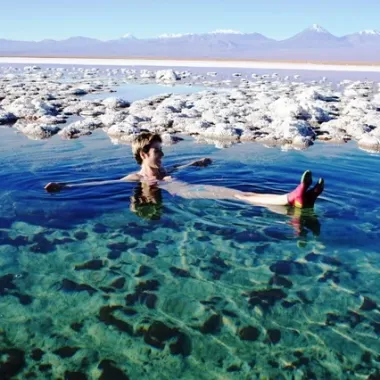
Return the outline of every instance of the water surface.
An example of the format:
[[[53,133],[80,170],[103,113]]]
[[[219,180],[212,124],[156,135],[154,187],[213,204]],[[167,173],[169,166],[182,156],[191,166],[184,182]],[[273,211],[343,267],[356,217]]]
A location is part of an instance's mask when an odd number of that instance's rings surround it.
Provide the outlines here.
[[[284,208],[273,210],[229,200],[183,199],[158,191],[145,205],[143,190],[133,183],[71,189],[55,194],[44,193],[43,187],[48,181],[77,182],[119,178],[137,169],[128,145],[113,145],[101,130],[80,140],[64,141],[57,136],[45,141],[32,141],[6,127],[1,129],[0,176],[0,369],[2,377],[71,379],[78,378],[183,379],[328,378],[365,378],[379,370],[380,295],[379,224],[379,156],[358,150],[355,144],[333,145],[318,143],[306,151],[285,151],[253,143],[239,144],[221,151],[214,146],[197,144],[189,137],[179,144],[165,148],[165,160],[168,165],[186,162],[199,157],[211,157],[215,163],[207,168],[189,168],[177,173],[178,179],[192,183],[219,185],[249,191],[283,193],[293,189],[304,169],[312,169],[315,179],[325,177],[326,188],[313,213]]]

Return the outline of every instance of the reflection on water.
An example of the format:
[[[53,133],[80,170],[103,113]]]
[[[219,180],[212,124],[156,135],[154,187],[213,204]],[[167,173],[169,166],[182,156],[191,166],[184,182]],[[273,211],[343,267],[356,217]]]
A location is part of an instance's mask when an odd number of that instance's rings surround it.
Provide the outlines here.
[[[75,379],[177,379],[316,378],[376,378],[380,365],[378,335],[380,331],[379,230],[379,174],[374,170],[380,158],[359,151],[350,145],[336,146],[317,144],[305,152],[283,152],[253,144],[240,144],[222,152],[209,145],[196,145],[189,139],[166,150],[165,159],[171,164],[207,156],[215,161],[209,168],[190,168],[178,174],[179,179],[192,183],[220,185],[247,191],[283,193],[291,189],[305,168],[326,179],[326,189],[314,211],[256,207],[231,200],[187,199],[173,197],[164,190],[129,183],[100,187],[72,189],[55,194],[44,193],[43,185],[49,181],[72,182],[119,178],[136,169],[128,146],[113,146],[101,132],[80,141],[63,141],[54,138],[47,141],[30,141],[5,128],[1,133],[6,142],[1,152],[0,183],[0,378]]]

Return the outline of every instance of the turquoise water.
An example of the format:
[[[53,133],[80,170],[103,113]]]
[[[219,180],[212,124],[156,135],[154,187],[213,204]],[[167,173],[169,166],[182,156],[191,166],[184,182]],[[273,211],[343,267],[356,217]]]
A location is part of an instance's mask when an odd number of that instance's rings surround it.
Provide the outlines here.
[[[191,183],[219,185],[249,191],[283,193],[293,189],[303,170],[308,168],[326,180],[326,189],[313,211],[300,213],[284,208],[273,210],[228,200],[182,199],[161,191],[149,205],[141,204],[141,188],[132,183],[72,189],[55,194],[46,194],[42,188],[48,181],[73,182],[119,178],[136,169],[129,146],[113,145],[102,131],[78,140],[64,141],[57,137],[43,141],[32,141],[8,128],[2,128],[0,185],[0,378],[73,379],[254,379],[259,378],[278,379],[367,378],[380,370],[380,303],[379,156],[358,150],[354,144],[339,145],[317,144],[305,151],[283,151],[253,143],[239,144],[222,151],[210,145],[195,144],[191,138],[165,149],[166,165],[188,162],[197,157],[211,157],[215,163],[207,168],[189,168],[177,173],[177,178]]]

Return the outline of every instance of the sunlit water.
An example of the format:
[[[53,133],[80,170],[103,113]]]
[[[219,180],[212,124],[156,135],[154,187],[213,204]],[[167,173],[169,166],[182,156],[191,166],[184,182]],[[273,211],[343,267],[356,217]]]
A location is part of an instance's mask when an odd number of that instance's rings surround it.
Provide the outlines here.
[[[312,169],[315,179],[325,177],[326,189],[312,213],[284,208],[273,210],[229,200],[183,199],[160,191],[144,206],[142,190],[135,183],[75,188],[51,195],[43,191],[46,182],[81,182],[119,178],[137,169],[128,146],[113,145],[102,131],[78,140],[64,141],[57,137],[44,141],[31,141],[7,127],[1,129],[0,178],[0,378],[77,379],[159,379],[366,378],[380,369],[380,305],[379,156],[358,150],[354,143],[338,146],[318,143],[306,151],[283,151],[253,143],[239,144],[222,151],[210,145],[196,145],[191,138],[165,149],[166,165],[182,163],[201,157],[211,157],[214,162],[209,168],[186,168],[175,175],[188,183],[219,185],[248,191],[284,193],[294,188],[303,170]]]

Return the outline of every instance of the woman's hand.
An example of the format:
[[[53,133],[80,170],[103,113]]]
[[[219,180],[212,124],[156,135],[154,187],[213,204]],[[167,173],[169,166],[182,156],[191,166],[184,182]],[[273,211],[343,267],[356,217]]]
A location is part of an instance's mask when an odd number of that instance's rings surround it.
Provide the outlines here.
[[[191,164],[192,166],[205,167],[211,164],[212,162],[213,161],[209,158],[202,158],[202,159],[195,161]]]
[[[66,187],[66,185],[62,183],[57,183],[51,182],[53,183],[49,183],[43,188],[48,192],[59,192],[62,188]]]

